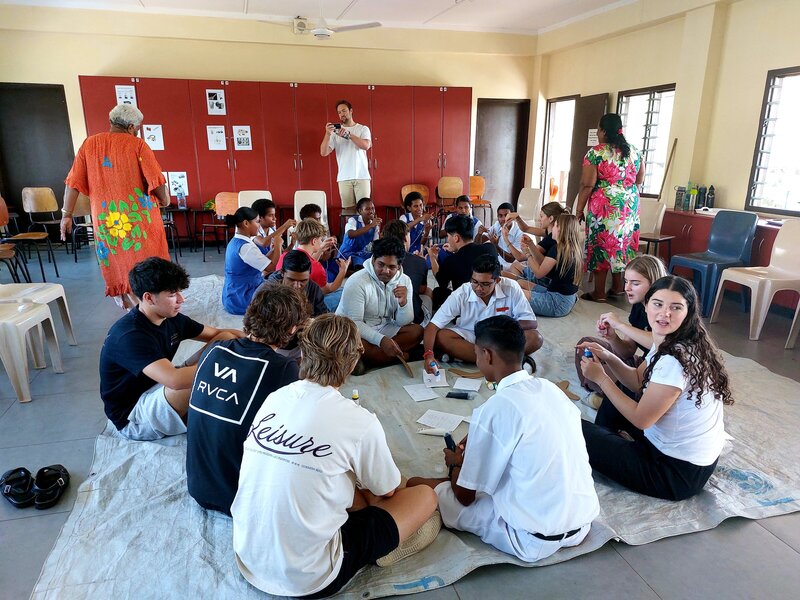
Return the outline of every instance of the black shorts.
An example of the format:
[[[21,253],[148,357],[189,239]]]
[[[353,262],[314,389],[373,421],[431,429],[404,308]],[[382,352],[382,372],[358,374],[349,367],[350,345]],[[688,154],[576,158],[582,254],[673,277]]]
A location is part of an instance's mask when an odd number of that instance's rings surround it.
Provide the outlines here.
[[[355,576],[365,565],[372,564],[399,546],[399,533],[394,518],[386,511],[376,506],[370,506],[361,510],[349,513],[348,519],[341,528],[343,557],[339,573],[331,583],[321,590],[302,598],[325,598],[337,592]]]

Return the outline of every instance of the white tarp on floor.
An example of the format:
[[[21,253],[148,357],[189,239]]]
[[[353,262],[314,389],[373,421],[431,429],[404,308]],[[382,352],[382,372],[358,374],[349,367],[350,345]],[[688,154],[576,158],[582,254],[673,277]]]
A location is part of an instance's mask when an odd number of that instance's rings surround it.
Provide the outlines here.
[[[239,575],[232,553],[230,519],[199,508],[186,493],[184,436],[161,443],[135,443],[119,438],[111,428],[98,437],[91,476],[79,488],[76,504],[44,566],[32,597],[82,599],[121,597],[141,600],[184,597],[265,598]],[[623,490],[599,475],[596,481],[602,511],[582,545],[562,550],[537,565],[559,562],[593,551],[614,537],[630,544],[645,544],[665,537],[713,528],[728,517],[760,518],[800,510],[800,435],[800,383],[775,375],[751,360],[724,355],[735,392],[736,405],[726,408],[726,428],[733,437],[705,491],[693,499],[678,503],[657,500]],[[396,461],[404,475],[442,476],[442,439],[417,434],[416,420],[429,408],[468,416],[483,399],[467,401],[440,399],[415,404],[401,386],[411,381],[401,367],[391,367],[353,379],[342,390],[358,387],[362,404],[380,417]],[[480,566],[498,563],[524,564],[488,546],[474,536],[443,531],[434,544],[425,551],[386,569],[366,567],[340,595],[353,600],[411,593],[448,585]],[[568,318],[539,320],[546,344],[536,355],[540,375],[554,381],[569,380],[573,391],[581,393],[573,367],[573,345],[581,336],[592,334],[597,315],[614,307],[581,301]],[[221,277],[209,276],[193,280],[183,312],[200,321],[217,326],[240,327],[241,319],[227,314],[220,308]],[[177,359],[196,349],[187,343]],[[464,422],[454,434],[457,439],[467,431]],[[491,394],[483,385],[480,395],[484,398]],[[419,374],[420,363],[412,365]]]

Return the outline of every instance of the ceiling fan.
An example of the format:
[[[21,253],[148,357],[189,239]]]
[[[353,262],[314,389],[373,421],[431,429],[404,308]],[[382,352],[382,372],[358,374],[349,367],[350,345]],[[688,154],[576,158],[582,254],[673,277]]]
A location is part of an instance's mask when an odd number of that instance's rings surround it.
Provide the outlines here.
[[[295,34],[299,34],[311,33],[316,39],[323,40],[330,40],[334,33],[373,28],[382,26],[380,22],[371,22],[346,25],[335,27],[329,27],[323,13],[323,1],[320,0],[320,17],[314,22],[307,18],[299,16],[293,19],[292,27]],[[354,0],[339,16],[340,19],[352,6],[358,0]],[[277,23],[274,21],[266,21],[268,22]]]

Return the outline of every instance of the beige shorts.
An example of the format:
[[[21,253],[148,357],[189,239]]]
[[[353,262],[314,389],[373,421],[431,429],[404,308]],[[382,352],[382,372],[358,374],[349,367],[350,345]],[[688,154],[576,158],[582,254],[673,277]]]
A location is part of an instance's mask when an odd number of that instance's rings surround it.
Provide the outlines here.
[[[368,179],[355,179],[351,180],[339,181],[338,184],[341,201],[343,208],[353,208],[361,198],[370,197],[371,189],[371,181]]]

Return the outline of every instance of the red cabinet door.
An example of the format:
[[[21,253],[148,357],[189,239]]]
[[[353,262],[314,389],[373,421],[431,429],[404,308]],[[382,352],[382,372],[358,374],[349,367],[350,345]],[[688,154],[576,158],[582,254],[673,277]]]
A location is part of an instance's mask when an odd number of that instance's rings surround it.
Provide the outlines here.
[[[226,106],[228,101],[228,90],[222,81],[189,80],[189,88],[193,119],[193,128],[197,159],[200,193],[202,203],[214,198],[217,193],[234,191],[232,171],[230,128],[227,115],[209,115],[209,103],[206,90],[225,90]],[[209,150],[208,126],[224,127],[224,143],[225,149]]]
[[[413,87],[413,183],[417,183],[427,185],[430,191],[430,201],[435,199],[435,189],[442,172],[442,97],[443,93],[439,87]]]
[[[269,190],[267,172],[263,121],[260,98],[260,83],[254,82],[230,81],[226,89],[228,95],[227,104],[228,120],[231,130],[231,143],[233,162],[234,190]],[[246,127],[249,127],[250,137],[249,149],[244,143],[237,146],[237,140],[245,143]]]
[[[299,166],[295,117],[295,97],[293,83],[269,83],[261,82],[260,87],[260,103],[263,120],[269,190],[272,194],[274,201],[280,206],[293,206],[294,193],[299,187]]]
[[[110,127],[109,118],[109,113],[117,104],[117,99],[115,86],[119,85],[136,87],[135,78],[123,77],[79,76],[79,83],[87,132],[87,136],[109,131]]]
[[[188,80],[171,79],[141,78],[137,84],[139,107],[144,115],[143,125],[160,125],[164,150],[153,150],[163,172],[185,172],[187,177],[188,194],[187,203],[190,208],[200,208],[203,202],[200,192],[194,138],[192,128],[192,112],[189,96],[189,84]],[[172,203],[176,204],[176,194],[170,190]]]
[[[325,84],[327,100],[326,106],[327,112],[327,122],[340,123],[337,111],[337,101],[346,100],[352,105],[354,121],[370,128],[374,144],[374,134],[372,122],[371,99],[370,85]],[[331,206],[340,206],[340,200],[338,194],[338,186],[337,182],[338,170],[335,153],[331,153],[328,158],[330,173],[330,187],[332,191]],[[373,183],[371,195],[375,200],[374,175],[372,171],[372,152],[371,149],[368,153],[368,162],[370,173],[373,178]]]
[[[372,93],[372,133],[373,137],[372,158],[372,195],[377,205],[388,206],[397,206],[401,200],[400,193],[402,186],[413,182],[413,105],[413,88],[409,86],[374,86]]]
[[[442,150],[443,154],[442,165],[442,175],[460,177],[464,184],[464,193],[467,193],[469,182],[469,170],[472,100],[472,88],[455,88],[447,87],[442,95],[443,101]]]
[[[295,93],[296,119],[298,146],[298,153],[300,172],[300,189],[309,190],[323,190],[326,194],[329,207],[333,201],[331,193],[331,171],[329,158],[320,156],[320,147],[324,134],[325,125],[328,121],[326,88],[324,84],[304,84],[300,83],[294,89]],[[335,197],[338,204],[338,190]]]

